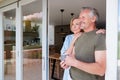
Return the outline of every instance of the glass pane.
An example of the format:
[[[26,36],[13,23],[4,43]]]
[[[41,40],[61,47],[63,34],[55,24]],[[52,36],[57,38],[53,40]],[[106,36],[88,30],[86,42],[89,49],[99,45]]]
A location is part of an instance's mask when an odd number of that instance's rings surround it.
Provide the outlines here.
[[[118,10],[119,14],[118,12],[119,17],[118,30],[118,79],[116,80],[120,80],[120,0],[119,1],[119,6],[118,4],[119,8],[118,7],[119,11]]]
[[[16,43],[15,38],[16,37],[15,34],[16,29],[15,22],[16,10],[14,9],[12,10],[10,10],[3,13],[4,16],[3,21],[4,27],[3,25],[4,29],[4,74],[5,80],[16,80],[15,78],[16,70],[15,72],[16,67],[15,62],[16,61],[15,54],[15,41]]]
[[[42,80],[42,44],[41,46],[42,40],[42,14],[41,16],[42,10],[42,4],[41,0],[36,0],[26,5],[22,6],[23,22],[23,69],[24,67],[23,71],[24,69],[23,74],[24,80]]]

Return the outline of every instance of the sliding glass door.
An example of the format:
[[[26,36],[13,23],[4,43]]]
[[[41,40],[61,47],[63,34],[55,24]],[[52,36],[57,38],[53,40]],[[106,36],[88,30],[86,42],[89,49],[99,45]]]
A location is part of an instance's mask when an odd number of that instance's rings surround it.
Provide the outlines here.
[[[23,23],[22,25],[23,37],[22,35],[23,39],[23,80],[42,80],[42,1],[40,0],[34,0],[36,1],[31,1],[31,2],[27,4],[22,6],[22,19]]]
[[[1,53],[0,58],[1,64],[0,71],[2,71],[0,75],[0,80],[16,80],[16,54],[15,50],[16,42],[16,4],[13,4],[5,6],[4,7],[0,9],[0,18],[1,24],[0,22],[1,28],[0,26],[1,30],[0,28],[1,32],[0,30],[1,34],[0,32],[1,42],[1,46],[0,44],[1,48],[0,46],[1,50],[0,48],[1,52],[0,50]]]
[[[16,0],[14,3],[14,0],[11,4],[8,0],[5,4],[3,2],[3,5],[0,10],[0,27],[0,35],[1,39],[0,40],[1,44],[0,45],[0,54],[1,52],[0,58],[0,62],[2,66],[0,66],[0,80],[48,80],[48,72],[47,74],[48,68],[48,58],[46,54],[48,54],[47,41],[46,43],[47,37],[47,14],[47,0],[22,0],[18,1]],[[45,34],[44,35],[44,36],[41,35]],[[44,9],[43,7],[44,5]],[[44,18],[44,22],[43,20]]]
[[[3,12],[3,22],[4,36],[4,80],[17,80],[15,79],[16,75],[15,76],[16,72],[16,64],[15,66],[16,62],[16,58],[15,56],[16,54],[15,50],[16,40],[16,34],[15,36],[16,28],[15,22],[16,20],[16,9],[11,9],[13,10],[10,10]]]

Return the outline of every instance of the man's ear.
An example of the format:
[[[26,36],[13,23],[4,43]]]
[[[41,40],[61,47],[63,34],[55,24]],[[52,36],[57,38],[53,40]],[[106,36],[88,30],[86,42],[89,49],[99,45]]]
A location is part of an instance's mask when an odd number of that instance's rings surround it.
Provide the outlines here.
[[[92,22],[95,22],[96,21],[96,17],[94,15],[91,19]]]

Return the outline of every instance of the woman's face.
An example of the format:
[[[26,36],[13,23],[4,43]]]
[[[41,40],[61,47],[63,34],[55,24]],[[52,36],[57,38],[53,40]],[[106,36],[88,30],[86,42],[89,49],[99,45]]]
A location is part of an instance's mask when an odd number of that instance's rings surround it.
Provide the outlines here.
[[[80,32],[80,20],[78,19],[74,19],[72,23],[71,30],[74,34],[76,34]]]

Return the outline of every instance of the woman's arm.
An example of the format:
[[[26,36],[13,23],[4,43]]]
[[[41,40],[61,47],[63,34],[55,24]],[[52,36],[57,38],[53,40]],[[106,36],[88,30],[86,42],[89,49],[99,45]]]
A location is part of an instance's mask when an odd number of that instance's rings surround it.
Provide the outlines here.
[[[61,55],[65,53],[68,48],[69,48],[71,40],[72,40],[72,35],[67,35],[65,38],[63,45],[60,52],[61,52]]]
[[[68,54],[72,54],[74,45],[76,40],[79,38],[77,37],[80,37],[82,33],[78,33],[80,34],[74,34],[74,36],[72,42],[71,42],[69,47],[65,53]]]
[[[75,42],[78,38],[78,36],[79,38],[82,33],[78,34],[74,34],[73,40],[72,40],[70,44],[69,42],[70,45],[68,49],[66,50],[65,54],[72,55],[70,56],[74,55],[74,46]],[[68,65],[64,64],[64,59],[60,59],[62,60],[60,64],[63,69],[65,69],[69,67]]]

